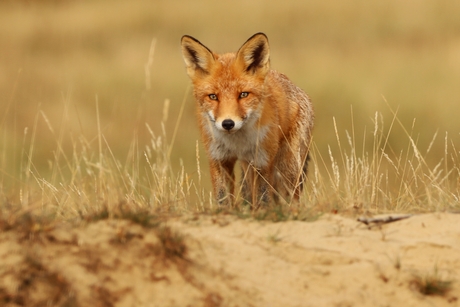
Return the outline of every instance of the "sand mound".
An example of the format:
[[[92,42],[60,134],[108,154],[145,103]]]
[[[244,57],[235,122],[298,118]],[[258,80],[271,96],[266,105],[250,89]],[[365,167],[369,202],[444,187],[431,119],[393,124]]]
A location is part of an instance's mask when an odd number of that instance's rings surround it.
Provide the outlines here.
[[[158,225],[143,226],[127,220],[102,220],[75,227],[62,225],[38,229],[31,228],[26,232],[10,228],[0,232],[0,306],[298,306],[459,306],[460,288],[460,214],[421,214],[379,227],[369,227],[352,219],[334,215],[327,215],[314,222],[301,222],[293,221],[276,223],[239,219],[233,216],[193,216],[172,218]],[[450,289],[443,295],[431,294],[429,286],[431,277],[434,291],[445,288]]]

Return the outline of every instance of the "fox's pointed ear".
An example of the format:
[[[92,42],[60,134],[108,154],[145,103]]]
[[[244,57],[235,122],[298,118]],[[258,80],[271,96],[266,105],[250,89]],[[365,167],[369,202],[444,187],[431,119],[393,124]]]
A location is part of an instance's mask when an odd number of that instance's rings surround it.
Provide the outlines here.
[[[215,60],[212,51],[205,46],[193,37],[186,35],[184,35],[181,40],[182,51],[184,60],[186,65],[188,75],[192,78],[198,73],[203,73],[208,74]]]
[[[244,71],[255,74],[260,74],[264,76],[270,69],[269,56],[269,47],[268,40],[267,36],[263,33],[257,33],[247,40],[243,45],[238,51],[237,56],[237,61],[243,66]]]

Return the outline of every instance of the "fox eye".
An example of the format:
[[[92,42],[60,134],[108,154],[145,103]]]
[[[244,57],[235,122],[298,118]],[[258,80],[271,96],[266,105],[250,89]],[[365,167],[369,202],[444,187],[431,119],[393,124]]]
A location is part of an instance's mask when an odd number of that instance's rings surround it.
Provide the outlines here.
[[[239,98],[244,98],[248,97],[249,93],[250,92],[241,92],[239,96]]]
[[[212,100],[217,100],[217,95],[215,94],[209,94],[208,97]]]

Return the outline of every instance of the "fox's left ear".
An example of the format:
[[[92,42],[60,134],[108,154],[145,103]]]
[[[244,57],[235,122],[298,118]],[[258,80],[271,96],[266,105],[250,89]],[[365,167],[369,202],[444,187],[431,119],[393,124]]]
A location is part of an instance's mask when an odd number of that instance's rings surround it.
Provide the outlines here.
[[[264,77],[270,68],[269,59],[269,47],[268,40],[267,36],[263,33],[257,33],[248,39],[237,52],[237,61],[243,66],[244,71],[254,74],[260,74]]]
[[[193,79],[195,78],[197,73],[200,74],[209,74],[215,62],[215,59],[212,51],[205,46],[200,42],[194,38],[188,35],[184,35],[181,40],[182,51],[184,60],[187,68],[187,72],[189,76]]]

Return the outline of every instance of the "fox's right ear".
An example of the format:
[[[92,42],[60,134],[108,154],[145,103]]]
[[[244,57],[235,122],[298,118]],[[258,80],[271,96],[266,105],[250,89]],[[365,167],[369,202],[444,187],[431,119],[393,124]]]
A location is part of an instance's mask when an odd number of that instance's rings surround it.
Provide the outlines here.
[[[211,50],[210,50],[196,39],[188,35],[184,35],[181,40],[182,51],[187,70],[187,74],[192,78],[196,77],[196,73],[200,73],[209,74],[211,68],[214,63],[215,59],[213,54]]]
[[[268,40],[267,36],[263,33],[257,33],[251,37],[243,44],[238,51],[236,56],[238,61],[246,72],[250,72],[253,74],[257,74],[261,76],[265,76],[270,69],[269,54],[269,47]]]

